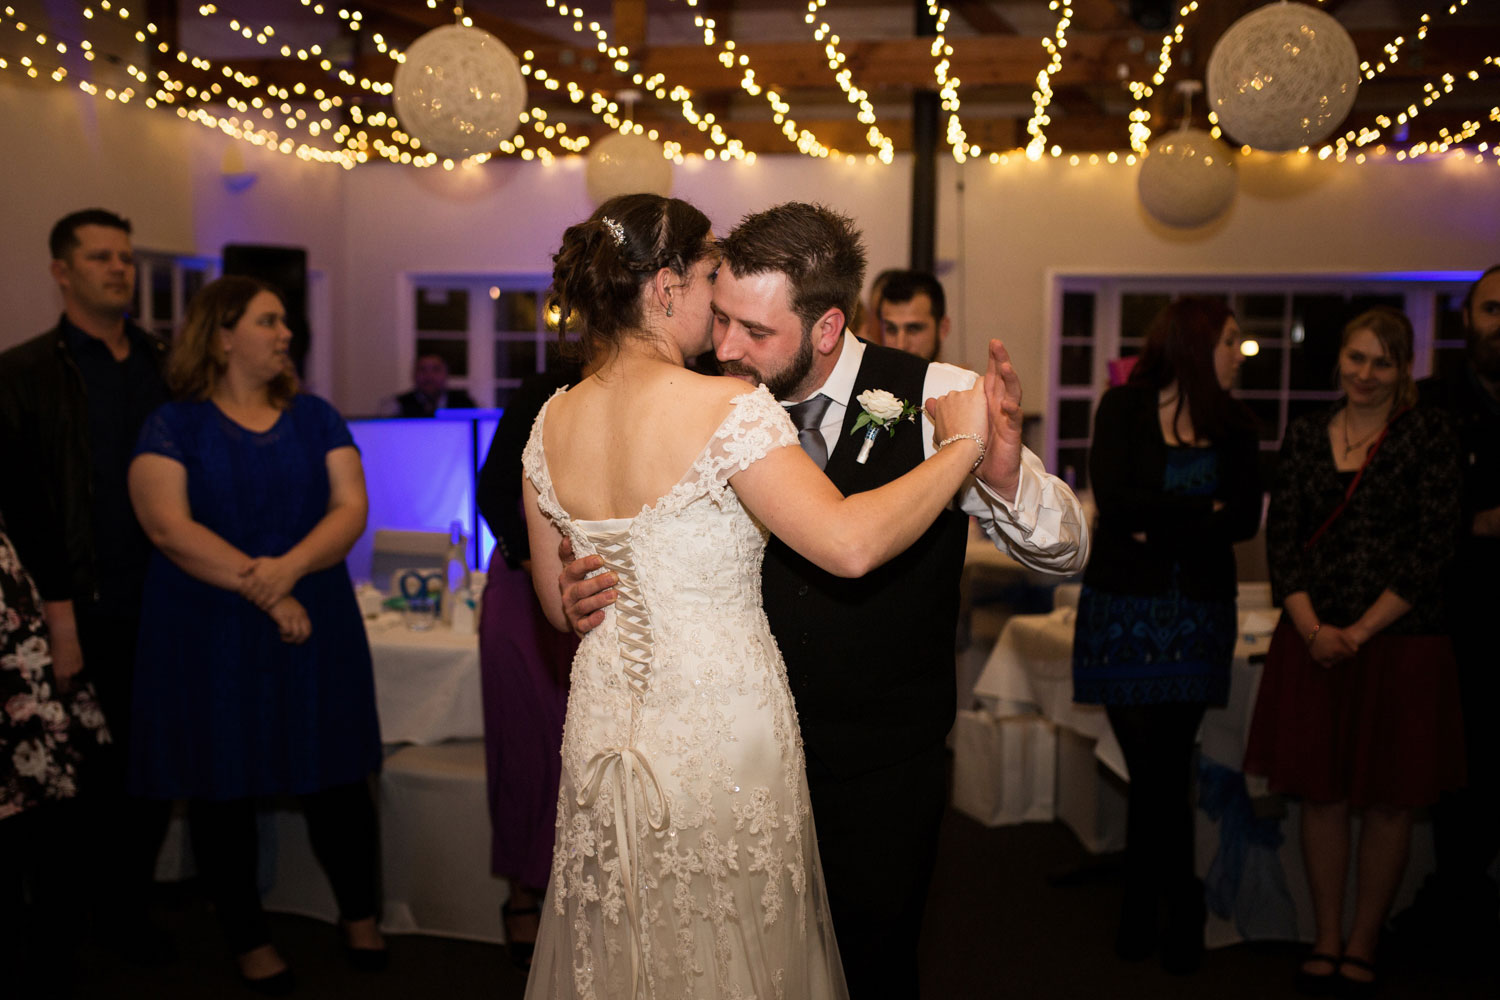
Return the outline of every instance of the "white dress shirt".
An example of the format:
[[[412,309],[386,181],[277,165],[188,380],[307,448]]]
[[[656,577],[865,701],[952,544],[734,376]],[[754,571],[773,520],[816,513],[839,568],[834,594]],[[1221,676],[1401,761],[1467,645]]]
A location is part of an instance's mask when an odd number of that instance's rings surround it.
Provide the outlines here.
[[[1061,480],[1046,471],[1041,459],[1023,447],[1016,501],[1004,500],[977,477],[969,476],[954,501],[960,509],[974,517],[995,547],[1031,569],[1065,576],[1082,571],[1088,559],[1089,539],[1085,516],[1075,493]],[[820,428],[830,455],[836,447],[859,447],[859,441],[839,439],[866,345],[846,330],[839,358],[824,385],[816,392],[831,398]],[[908,401],[920,406],[929,398],[972,387],[979,377],[973,372],[950,364],[931,363],[924,378],[922,399]],[[935,428],[924,409],[921,419],[925,458],[936,452]]]

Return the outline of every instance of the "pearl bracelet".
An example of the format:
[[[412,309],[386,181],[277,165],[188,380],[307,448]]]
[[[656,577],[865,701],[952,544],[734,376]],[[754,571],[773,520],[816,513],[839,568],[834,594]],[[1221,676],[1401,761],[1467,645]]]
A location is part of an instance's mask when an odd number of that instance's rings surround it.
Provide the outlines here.
[[[937,451],[954,442],[965,439],[973,440],[979,446],[979,454],[970,469],[971,473],[978,468],[984,459],[986,452],[985,443],[979,435],[971,433],[963,433],[950,436],[937,443]]]

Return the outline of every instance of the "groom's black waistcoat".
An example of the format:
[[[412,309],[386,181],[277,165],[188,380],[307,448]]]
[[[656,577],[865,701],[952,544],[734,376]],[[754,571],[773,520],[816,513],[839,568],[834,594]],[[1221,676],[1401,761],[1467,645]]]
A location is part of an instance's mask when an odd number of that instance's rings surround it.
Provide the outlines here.
[[[950,508],[905,552],[861,579],[841,579],[821,570],[772,537],[765,553],[762,598],[772,631],[783,654],[811,768],[845,777],[899,762],[943,743],[955,714],[955,637],[968,517]],[[867,388],[881,388],[920,406],[927,363],[903,352],[867,344],[837,443],[831,441],[826,473],[845,495],[875,489],[914,468],[924,459],[921,421],[899,423],[894,436],[879,430],[866,464],[856,463],[865,432],[850,436],[861,411],[855,397]]]

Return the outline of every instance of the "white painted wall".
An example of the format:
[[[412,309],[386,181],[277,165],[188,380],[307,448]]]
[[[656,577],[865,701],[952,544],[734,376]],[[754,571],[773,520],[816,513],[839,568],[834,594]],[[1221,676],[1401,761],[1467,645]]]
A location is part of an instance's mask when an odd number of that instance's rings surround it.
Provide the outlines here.
[[[223,171],[240,169],[227,138],[159,112],[96,101],[62,87],[22,87],[0,80],[0,130],[13,142],[0,192],[0,298],[7,306],[0,348],[51,325],[60,306],[46,270],[45,236],[54,219],[78,207],[100,204],[133,218],[138,246],[211,255],[229,240],[305,246],[314,272],[314,319],[332,378],[315,386],[348,413],[370,412],[380,398],[406,383],[408,360],[402,348],[403,276],[419,273],[546,272],[563,228],[590,212],[581,162],[497,161],[470,173],[373,164],[349,171],[234,145],[256,182],[237,194],[225,183]],[[1241,165],[1241,194],[1224,220],[1187,235],[1156,226],[1137,207],[1134,167],[1069,167],[1065,161],[954,164],[945,158],[940,171],[938,262],[956,324],[944,357],[957,363],[981,366],[988,336],[1006,338],[1027,388],[1026,410],[1043,413],[1046,402],[1045,300],[1050,271],[1109,273],[1304,272],[1481,268],[1500,260],[1500,169],[1465,161],[1354,165],[1252,156]],[[906,261],[910,220],[910,159],[885,168],[775,155],[750,164],[695,161],[676,169],[674,193],[701,206],[721,228],[745,214],[786,199],[821,201],[851,214],[866,231],[872,272]]]

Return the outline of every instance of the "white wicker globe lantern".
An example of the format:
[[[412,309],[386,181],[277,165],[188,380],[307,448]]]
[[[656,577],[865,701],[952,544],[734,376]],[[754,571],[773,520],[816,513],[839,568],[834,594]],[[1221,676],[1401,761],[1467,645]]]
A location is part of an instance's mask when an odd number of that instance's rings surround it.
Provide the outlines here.
[[[1138,174],[1138,196],[1147,213],[1161,223],[1176,228],[1195,228],[1212,222],[1227,210],[1237,191],[1237,173],[1231,151],[1208,133],[1198,129],[1184,128],[1155,141],[1143,161]]]
[[[671,192],[673,180],[672,162],[665,158],[661,145],[640,135],[616,132],[591,145],[586,167],[586,184],[590,198],[598,205],[618,195],[638,193],[650,193],[665,196]]]
[[[1287,151],[1324,141],[1343,121],[1354,103],[1360,79],[1359,62],[1353,40],[1335,18],[1313,7],[1284,0],[1253,11],[1232,24],[1215,45],[1208,62],[1206,79],[1209,105],[1223,131],[1237,142],[1267,151]]]
[[[478,28],[452,25],[436,28],[419,37],[406,49],[404,62],[397,68],[393,83],[394,108],[400,127],[419,141],[422,147],[441,156],[458,159],[495,149],[500,142],[513,136],[526,98],[526,83],[514,54],[495,36]]]

